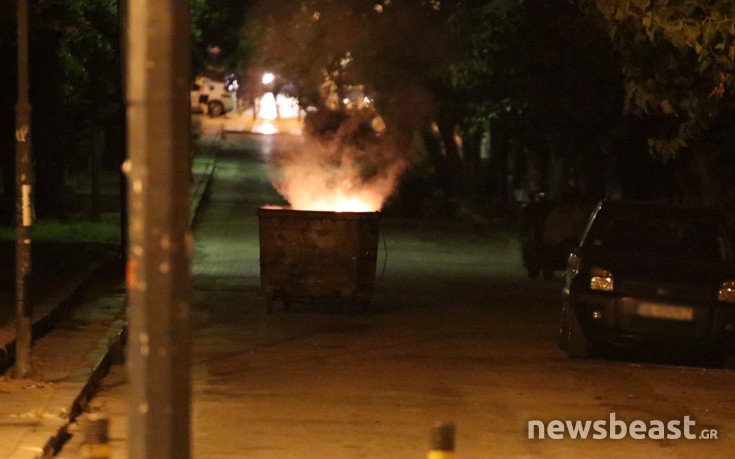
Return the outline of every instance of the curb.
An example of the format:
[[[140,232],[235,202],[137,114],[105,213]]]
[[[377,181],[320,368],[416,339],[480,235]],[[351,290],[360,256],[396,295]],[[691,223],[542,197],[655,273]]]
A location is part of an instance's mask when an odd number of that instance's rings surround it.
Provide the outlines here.
[[[211,160],[205,167],[204,171],[199,176],[199,178],[194,185],[194,189],[192,196],[189,213],[189,226],[192,227],[197,216],[199,208],[204,197],[209,189],[216,166],[217,153],[219,150],[219,146],[216,146]]]
[[[124,347],[127,335],[127,318],[118,318],[109,328],[106,336],[101,341],[97,349],[90,354],[89,360],[95,362],[88,379],[84,386],[71,405],[68,410],[69,416],[66,422],[46,443],[43,447],[39,459],[51,459],[59,452],[70,437],[70,426],[75,423],[78,416],[82,414],[97,391],[103,378],[107,375],[110,368],[115,361],[117,355]],[[214,146],[215,152],[210,163],[205,168],[204,172],[195,184],[191,199],[189,223],[192,227],[203,199],[210,186],[216,166],[216,156],[219,146]],[[67,309],[73,301],[67,301]]]
[[[96,362],[87,381],[78,395],[70,406],[68,419],[46,443],[43,447],[39,459],[51,459],[56,455],[71,436],[70,427],[82,413],[97,391],[102,380],[106,376],[114,361],[113,357],[114,349],[124,346],[127,327],[127,321],[123,319],[117,319],[109,329],[107,335],[102,341],[99,347],[90,356]]]
[[[32,322],[32,338],[34,342],[43,337],[52,330],[54,325],[63,317],[85,292],[95,275],[103,271],[108,264],[114,264],[114,260],[104,263],[97,263],[78,275],[72,278],[62,286],[52,297],[47,299],[35,309],[39,312]],[[15,347],[15,339],[14,337],[0,346],[0,373],[8,372],[14,363]]]

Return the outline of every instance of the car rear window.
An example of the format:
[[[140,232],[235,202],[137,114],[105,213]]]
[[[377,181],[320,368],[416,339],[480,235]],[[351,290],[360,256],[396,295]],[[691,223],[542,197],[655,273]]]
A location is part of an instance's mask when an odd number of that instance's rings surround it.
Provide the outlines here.
[[[635,216],[613,216],[600,222],[590,235],[592,245],[607,250],[624,253],[652,254],[671,257],[705,261],[732,262],[732,250],[725,229],[716,218],[697,218],[652,217],[637,215]]]

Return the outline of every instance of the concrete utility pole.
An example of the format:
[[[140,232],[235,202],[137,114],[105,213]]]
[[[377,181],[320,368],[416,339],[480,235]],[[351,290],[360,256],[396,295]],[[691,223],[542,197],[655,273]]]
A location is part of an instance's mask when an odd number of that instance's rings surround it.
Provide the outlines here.
[[[128,118],[128,158],[126,165],[129,183],[128,201],[130,218],[127,286],[129,299],[129,325],[127,359],[131,393],[129,403],[129,458],[134,459],[185,459],[190,457],[190,348],[189,313],[190,265],[192,242],[188,224],[189,193],[190,115],[188,101],[190,71],[189,2],[185,0],[128,0],[127,88]]]
[[[26,378],[31,376],[32,310],[28,297],[27,277],[30,273],[31,267],[32,188],[31,109],[28,94],[29,90],[28,61],[28,40],[29,25],[28,0],[17,0],[18,51],[18,91],[16,109],[16,235],[16,359],[15,374],[16,378]]]
[[[126,92],[127,68],[128,60],[127,56],[128,22],[128,0],[117,0],[118,29],[118,43],[120,63],[120,77],[119,82],[121,90],[120,101],[124,107],[127,101]],[[123,171],[120,171],[121,175],[119,182],[120,210],[120,257],[124,265],[127,261],[128,243],[128,228],[129,222],[127,200],[128,187]],[[119,137],[118,142],[119,154],[118,159],[121,166],[123,165],[127,154],[127,127],[126,114],[124,111],[115,116],[120,116],[119,122],[124,134]]]

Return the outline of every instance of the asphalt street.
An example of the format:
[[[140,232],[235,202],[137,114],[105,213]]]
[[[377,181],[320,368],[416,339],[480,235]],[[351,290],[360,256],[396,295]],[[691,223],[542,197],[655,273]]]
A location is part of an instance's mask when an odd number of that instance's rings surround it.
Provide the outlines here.
[[[735,447],[735,372],[655,361],[597,360],[571,361],[555,346],[560,309],[560,280],[528,280],[521,265],[518,244],[513,235],[458,222],[387,217],[382,220],[376,291],[365,314],[346,314],[336,304],[294,304],[290,313],[278,309],[269,315],[260,291],[257,207],[282,202],[270,186],[266,161],[273,150],[298,143],[298,137],[226,134],[207,201],[203,204],[195,230],[192,313],[194,331],[192,423],[193,457],[203,459],[419,458],[427,455],[430,430],[438,420],[456,423],[457,458],[730,458]],[[695,422],[692,433],[717,431],[717,439],[570,439],[550,439],[529,439],[529,421],[610,421],[612,416],[629,424],[636,420],[667,423],[688,417]],[[127,387],[124,367],[114,367],[88,410],[110,416],[112,457],[126,458],[126,419]],[[80,435],[68,442],[59,457],[79,457]]]

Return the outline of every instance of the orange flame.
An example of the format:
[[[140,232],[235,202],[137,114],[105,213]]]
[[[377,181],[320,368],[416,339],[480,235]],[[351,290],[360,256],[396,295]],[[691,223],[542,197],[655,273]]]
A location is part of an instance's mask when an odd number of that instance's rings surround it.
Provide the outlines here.
[[[278,158],[277,168],[273,170],[272,180],[276,189],[289,203],[293,209],[344,212],[370,212],[379,211],[386,200],[394,191],[398,177],[405,168],[405,161],[396,161],[383,165],[380,170],[366,159],[358,160],[356,155],[347,147],[341,146],[338,152],[332,151],[327,147],[317,144],[309,144],[297,152],[291,152]],[[372,172],[366,174],[366,169]]]
[[[311,210],[322,211],[345,212],[372,212],[380,210],[382,206],[382,199],[375,197],[368,197],[353,195],[345,195],[341,192],[337,192],[329,196],[313,197],[315,196],[295,196],[288,200],[294,210]]]

